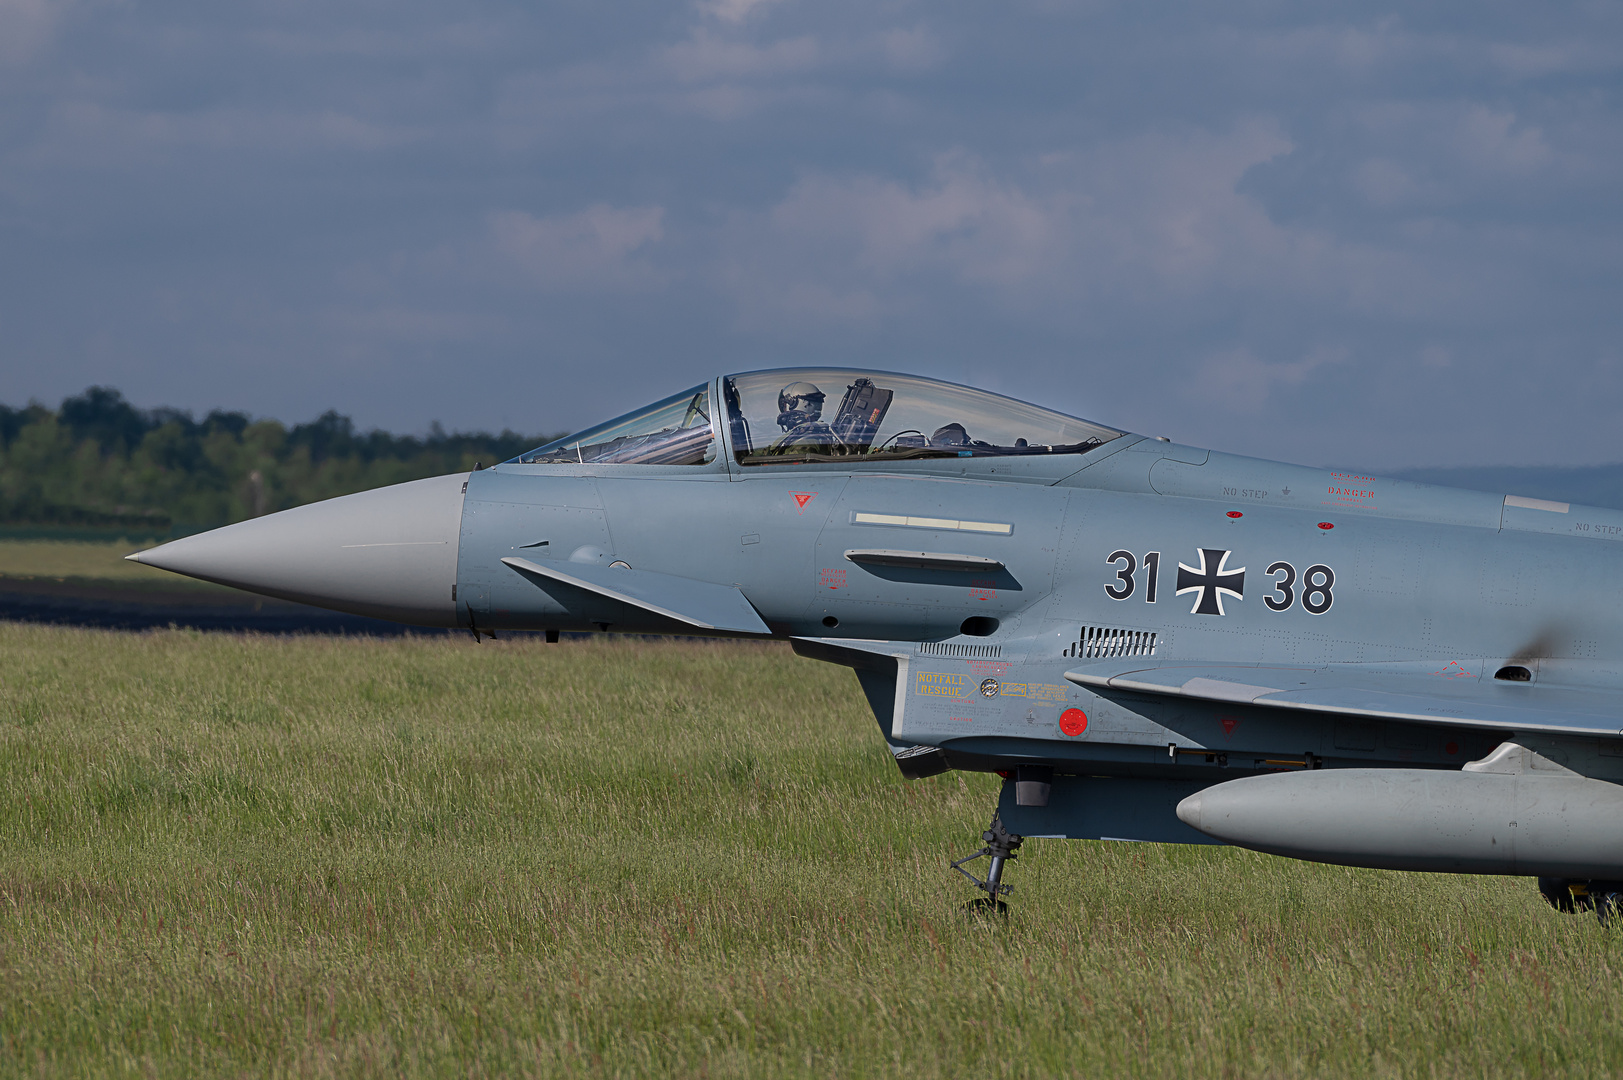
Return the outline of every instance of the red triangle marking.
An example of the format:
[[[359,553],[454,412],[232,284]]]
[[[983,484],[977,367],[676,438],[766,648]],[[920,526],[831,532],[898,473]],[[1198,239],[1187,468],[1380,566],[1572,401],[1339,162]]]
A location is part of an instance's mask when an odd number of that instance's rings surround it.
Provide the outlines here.
[[[1222,717],[1220,722],[1227,736],[1232,734],[1238,724],[1238,720],[1232,717]]]
[[[792,492],[790,493],[797,503],[798,507],[803,509],[807,503],[816,497],[816,492]]]

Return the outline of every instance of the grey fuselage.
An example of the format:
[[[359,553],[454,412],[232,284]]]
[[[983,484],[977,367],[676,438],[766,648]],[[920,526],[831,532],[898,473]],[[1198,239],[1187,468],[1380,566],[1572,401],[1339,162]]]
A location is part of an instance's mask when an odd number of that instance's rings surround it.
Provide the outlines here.
[[[565,588],[547,590],[501,563],[510,556],[628,567],[738,586],[775,636],[805,639],[803,652],[845,662],[839,643],[905,659],[902,694],[867,687],[892,746],[940,746],[958,767],[999,768],[1030,760],[1123,775],[1187,776],[1313,754],[1328,764],[1459,765],[1492,749],[1505,733],[1272,715],[1262,710],[1101,696],[1063,678],[1078,663],[1139,650],[1147,657],[1262,664],[1433,663],[1450,679],[1487,680],[1513,660],[1545,682],[1579,670],[1586,684],[1617,679],[1623,567],[1623,513],[1522,500],[1242,458],[1129,435],[1084,455],[1059,458],[939,460],[896,465],[739,467],[727,457],[708,467],[504,465],[468,477],[457,563],[457,621],[489,629],[685,633],[691,629]],[[994,574],[857,566],[844,552],[872,548],[949,552],[996,559],[1006,568]],[[1196,612],[1201,592],[1176,593],[1180,570],[1201,571],[1201,550],[1227,552],[1226,571],[1245,570],[1241,596],[1223,595],[1220,614]],[[860,522],[860,516],[1009,525],[1007,533]],[[1067,707],[1085,711],[1086,731],[1068,736],[1058,722]],[[997,620],[995,633],[969,637],[958,630],[972,616]],[[1170,756],[1171,743],[1225,757]],[[1293,567],[1292,602],[1281,611],[1287,571]],[[978,692],[987,677],[1001,684],[996,697]],[[1147,554],[1160,553],[1152,585]]]

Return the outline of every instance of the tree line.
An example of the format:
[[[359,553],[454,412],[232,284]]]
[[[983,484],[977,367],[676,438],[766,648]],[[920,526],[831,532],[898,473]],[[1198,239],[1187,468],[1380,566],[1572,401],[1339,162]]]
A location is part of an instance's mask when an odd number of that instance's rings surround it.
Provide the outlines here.
[[[311,422],[289,427],[273,419],[255,419],[245,413],[215,410],[198,420],[190,412],[166,408],[143,410],[132,405],[114,388],[92,387],[52,409],[37,403],[18,408],[0,405],[0,525],[116,530],[158,534],[212,527],[330,497],[502,461],[548,441],[548,437],[514,433],[444,432],[436,422],[426,439],[378,431],[358,432],[350,418],[330,410]]]

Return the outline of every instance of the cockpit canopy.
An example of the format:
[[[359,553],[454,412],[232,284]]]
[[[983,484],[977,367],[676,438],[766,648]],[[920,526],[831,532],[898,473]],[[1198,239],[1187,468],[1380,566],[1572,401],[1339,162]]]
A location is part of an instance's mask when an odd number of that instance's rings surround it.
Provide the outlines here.
[[[913,376],[834,369],[790,369],[747,373],[725,378],[722,383],[736,459],[744,466],[796,462],[830,462],[1080,453],[1120,436],[1121,432],[981,390]]]
[[[1080,454],[1120,436],[1122,432],[988,392],[914,376],[825,368],[756,371],[722,378],[721,387],[735,458],[742,465],[839,463],[917,459]],[[630,464],[705,465],[716,460],[709,385],[702,385],[512,459],[521,464]]]
[[[709,385],[705,383],[576,434],[552,442],[511,461],[520,464],[584,464],[589,463],[695,465],[708,464],[716,459],[709,398]]]

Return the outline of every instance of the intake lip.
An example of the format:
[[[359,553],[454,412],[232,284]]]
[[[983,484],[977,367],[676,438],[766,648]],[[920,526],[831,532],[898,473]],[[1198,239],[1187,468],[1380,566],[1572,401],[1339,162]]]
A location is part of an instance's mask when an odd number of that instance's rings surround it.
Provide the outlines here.
[[[351,613],[421,625],[454,627],[458,625],[452,591],[455,583],[466,472],[400,484],[319,502],[220,528],[128,556],[130,560],[177,573],[270,596]]]

